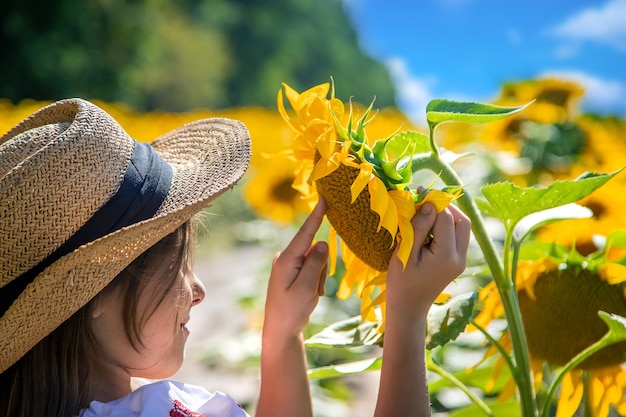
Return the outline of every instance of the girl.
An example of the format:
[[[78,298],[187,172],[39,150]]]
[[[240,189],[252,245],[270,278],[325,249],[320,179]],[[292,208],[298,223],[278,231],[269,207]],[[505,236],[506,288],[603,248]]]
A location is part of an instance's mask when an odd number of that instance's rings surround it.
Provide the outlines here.
[[[193,233],[192,218],[218,196],[235,185],[247,168],[250,155],[250,135],[240,122],[224,119],[205,119],[181,127],[147,144],[137,143],[104,111],[85,100],[71,99],[49,105],[16,126],[0,139],[0,387],[0,414],[8,416],[247,416],[229,395],[167,380],[181,366],[192,307],[203,301],[205,289],[192,270]],[[453,206],[438,215],[428,204],[414,217],[415,242],[423,242],[429,229],[436,236],[428,247],[415,244],[406,270],[395,256],[390,264],[387,287],[387,321],[379,395],[375,416],[430,415],[424,356],[424,336],[427,311],[439,292],[464,269],[470,230],[469,220]],[[328,250],[325,242],[312,243],[324,216],[325,206],[321,200],[286,249],[274,258],[267,294],[261,356],[261,390],[257,407],[257,416],[312,416],[302,332],[324,288]],[[131,384],[136,377],[159,380],[135,389]]]

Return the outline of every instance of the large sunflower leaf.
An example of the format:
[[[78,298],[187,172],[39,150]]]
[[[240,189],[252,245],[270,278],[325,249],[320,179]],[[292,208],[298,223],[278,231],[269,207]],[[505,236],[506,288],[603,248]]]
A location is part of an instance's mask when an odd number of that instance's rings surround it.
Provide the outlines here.
[[[530,103],[520,106],[513,106],[513,107],[471,102],[463,102],[440,99],[429,101],[426,108],[426,117],[431,130],[439,123],[452,121],[469,122],[489,122],[505,118],[519,112],[528,106]]]
[[[426,345],[426,349],[432,349],[438,346],[442,346],[450,341],[454,340],[458,335],[464,331],[472,316],[477,296],[477,292],[472,292],[465,294],[457,295],[444,304],[439,305],[435,304],[430,309],[427,320]]]
[[[497,216],[504,224],[507,231],[511,232],[515,226],[521,219],[530,214],[575,202],[587,196],[603,185],[621,171],[621,169],[609,174],[588,173],[574,180],[559,180],[544,188],[520,187],[508,181],[485,185],[482,189],[483,195],[486,199],[489,207],[486,211]],[[481,204],[481,209],[486,209],[485,204]]]
[[[334,348],[341,347],[351,347],[368,346],[378,343],[383,336],[377,331],[379,324],[375,322],[363,321],[360,316],[356,316],[333,323],[305,341],[306,346]]]
[[[586,207],[573,203],[572,203],[561,206],[552,208],[545,210],[532,213],[522,218],[515,227],[514,233],[518,241],[522,241],[529,233],[545,225],[561,220],[572,219],[589,218],[593,216],[593,211]]]
[[[381,370],[382,358],[371,358],[363,360],[348,363],[338,364],[309,369],[308,372],[309,379],[322,379],[340,377],[354,374],[358,374],[363,372]]]

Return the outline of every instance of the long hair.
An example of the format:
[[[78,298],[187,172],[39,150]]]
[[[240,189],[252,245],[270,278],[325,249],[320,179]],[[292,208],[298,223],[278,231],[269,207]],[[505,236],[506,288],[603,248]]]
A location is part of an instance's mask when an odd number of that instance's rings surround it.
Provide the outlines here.
[[[138,351],[142,346],[141,335],[142,327],[170,292],[181,288],[180,273],[187,273],[193,264],[192,258],[194,237],[190,220],[141,255],[119,274],[104,290],[33,348],[17,362],[0,375],[0,415],[15,417],[74,417],[93,400],[93,390],[89,383],[93,378],[91,365],[110,358],[103,357],[103,353],[92,331],[91,320],[91,309],[97,299],[118,290],[124,297],[123,321],[126,335],[131,345]],[[150,292],[152,309],[139,315],[137,310],[138,300],[145,287],[153,278],[156,270],[167,271],[164,276],[159,276],[158,290]],[[168,262],[167,268],[162,267]]]

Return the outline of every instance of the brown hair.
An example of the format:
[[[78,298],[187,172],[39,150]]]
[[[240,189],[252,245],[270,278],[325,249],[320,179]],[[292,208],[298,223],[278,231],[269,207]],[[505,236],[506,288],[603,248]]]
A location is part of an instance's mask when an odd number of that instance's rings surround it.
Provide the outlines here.
[[[88,384],[92,364],[111,358],[102,358],[102,352],[92,332],[90,311],[95,301],[100,297],[119,291],[124,297],[123,321],[127,338],[136,351],[142,347],[141,329],[169,292],[182,288],[179,279],[181,272],[187,273],[193,264],[192,258],[194,237],[190,220],[142,254],[126,268],[99,294],[32,349],[21,359],[0,375],[0,414],[15,417],[74,417],[93,400],[91,388]],[[139,315],[137,310],[138,298],[157,270],[166,270],[157,290],[150,293],[152,309]]]

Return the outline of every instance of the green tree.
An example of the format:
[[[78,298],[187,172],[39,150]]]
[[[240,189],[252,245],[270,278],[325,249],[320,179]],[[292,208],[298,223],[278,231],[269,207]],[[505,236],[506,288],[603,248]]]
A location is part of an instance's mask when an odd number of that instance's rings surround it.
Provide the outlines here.
[[[300,90],[334,77],[340,87],[336,95],[345,100],[349,99],[342,92],[358,92],[357,101],[367,103],[377,94],[377,106],[394,105],[394,90],[386,68],[359,49],[357,37],[340,0],[183,0],[175,2],[160,0],[55,0],[5,0],[0,14],[0,45],[4,59],[1,68],[0,97],[16,101],[26,98],[53,100],[73,96],[125,102],[141,110],[182,111],[197,107],[218,108],[259,105],[274,108],[277,91],[282,80]]]

